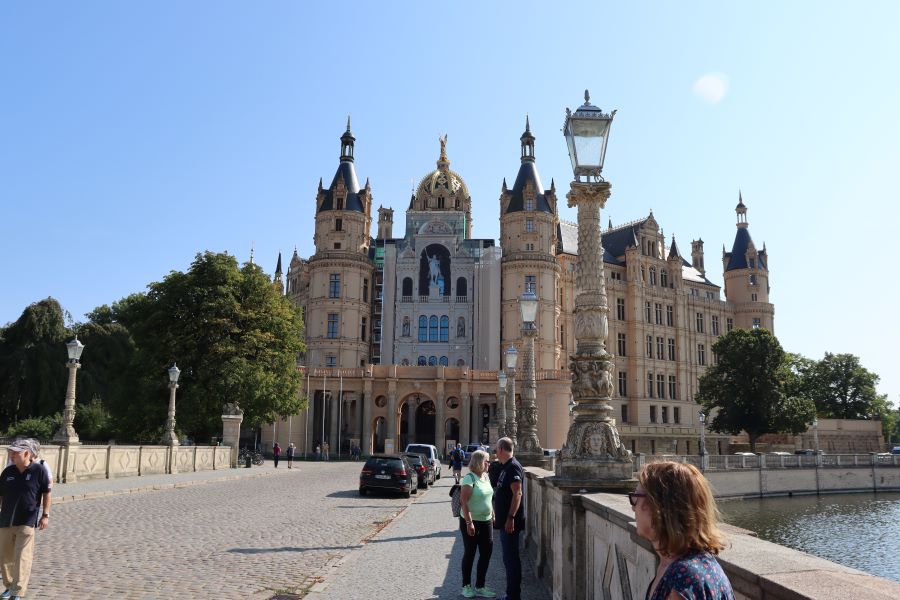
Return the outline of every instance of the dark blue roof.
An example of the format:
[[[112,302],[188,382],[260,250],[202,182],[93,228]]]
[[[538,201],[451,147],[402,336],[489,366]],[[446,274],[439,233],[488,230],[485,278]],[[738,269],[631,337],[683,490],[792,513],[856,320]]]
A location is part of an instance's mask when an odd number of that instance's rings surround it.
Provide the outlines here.
[[[577,237],[578,227],[576,224],[565,221],[559,221],[557,236],[559,241],[557,247],[558,252],[570,254],[574,255],[578,255],[578,250]],[[601,242],[604,250],[604,255],[603,259],[605,263],[622,266],[626,263],[617,259],[617,256],[609,251],[607,243],[607,239],[604,235]],[[625,254],[623,249],[622,254]]]
[[[728,261],[725,271],[748,268],[746,257],[747,250],[752,241],[749,231],[747,227],[739,227],[737,231],[732,250],[731,252],[725,254]],[[765,251],[758,251],[759,263],[759,267],[763,269],[767,269]]]
[[[339,180],[342,180],[347,190],[347,196],[344,207],[345,210],[360,212],[364,211],[359,195],[360,188],[353,162],[345,160],[342,160],[339,164],[338,168],[331,184],[325,192],[325,198],[320,207],[319,211],[333,210],[333,192]]]
[[[552,210],[546,198],[545,192],[538,172],[534,160],[528,161],[527,160],[522,162],[515,182],[513,187],[510,191],[511,199],[506,211],[507,213],[518,212],[524,210],[524,192],[527,182],[531,181],[535,189],[536,195],[535,210],[541,212],[552,213]]]

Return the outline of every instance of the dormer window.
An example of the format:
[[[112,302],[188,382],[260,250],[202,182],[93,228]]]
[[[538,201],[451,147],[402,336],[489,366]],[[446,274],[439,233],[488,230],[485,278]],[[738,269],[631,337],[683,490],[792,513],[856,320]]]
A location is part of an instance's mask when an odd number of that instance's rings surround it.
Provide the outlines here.
[[[335,231],[342,231],[342,220],[341,218],[337,218],[336,220],[335,218]]]
[[[534,198],[526,198],[525,201],[525,210],[528,211],[534,211],[535,209],[535,203]]]
[[[534,230],[534,219],[532,218],[526,218],[525,223],[525,231],[528,232],[533,232]]]
[[[337,197],[335,201],[335,209],[338,210],[343,210],[344,208],[344,198],[342,197]]]

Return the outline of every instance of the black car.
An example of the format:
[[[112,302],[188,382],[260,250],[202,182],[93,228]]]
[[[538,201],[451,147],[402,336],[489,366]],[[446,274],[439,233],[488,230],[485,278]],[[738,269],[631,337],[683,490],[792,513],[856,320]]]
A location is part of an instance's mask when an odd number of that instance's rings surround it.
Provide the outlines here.
[[[368,458],[360,473],[359,493],[362,497],[370,490],[398,491],[409,499],[411,493],[417,493],[417,475],[409,461],[402,456],[394,454],[395,455],[374,455]]]
[[[401,456],[407,459],[416,472],[418,479],[418,487],[427,489],[429,485],[434,483],[435,479],[435,473],[434,468],[425,455],[414,453],[402,453]]]

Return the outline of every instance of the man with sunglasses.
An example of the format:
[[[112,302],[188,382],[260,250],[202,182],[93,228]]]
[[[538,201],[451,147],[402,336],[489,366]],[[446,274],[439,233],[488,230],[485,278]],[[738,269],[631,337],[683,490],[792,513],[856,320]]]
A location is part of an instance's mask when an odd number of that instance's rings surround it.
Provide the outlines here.
[[[498,600],[521,600],[521,562],[519,552],[519,534],[525,527],[524,471],[522,465],[513,456],[513,442],[508,436],[498,440],[496,446],[496,454],[502,466],[494,495],[495,529],[499,529],[507,582],[506,595]]]

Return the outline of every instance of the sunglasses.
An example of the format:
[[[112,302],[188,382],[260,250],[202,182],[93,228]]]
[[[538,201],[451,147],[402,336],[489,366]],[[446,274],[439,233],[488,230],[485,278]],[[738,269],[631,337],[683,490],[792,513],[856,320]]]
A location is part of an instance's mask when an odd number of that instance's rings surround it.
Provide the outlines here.
[[[638,492],[633,492],[627,494],[631,507],[635,507],[638,501],[638,498],[642,498],[647,496],[646,493]]]

